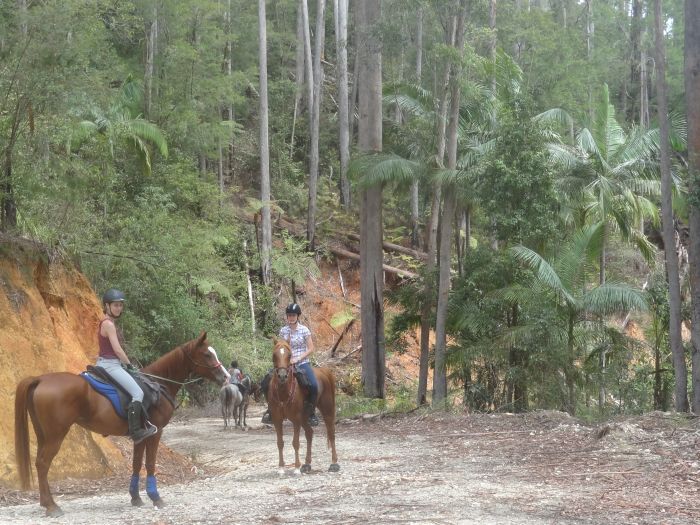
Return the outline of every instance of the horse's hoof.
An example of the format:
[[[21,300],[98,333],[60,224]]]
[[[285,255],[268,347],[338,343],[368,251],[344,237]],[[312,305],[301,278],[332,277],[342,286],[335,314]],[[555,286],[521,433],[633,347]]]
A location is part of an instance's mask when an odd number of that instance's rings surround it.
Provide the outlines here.
[[[340,468],[339,464],[335,463],[334,463],[330,465],[328,471],[331,472],[337,472],[341,469]]]
[[[303,473],[307,474],[311,472],[311,465],[309,464],[304,464],[301,468],[301,473]]]
[[[154,508],[155,507],[159,509],[160,509],[166,506],[163,500],[159,498],[158,500],[153,501]]]
[[[46,510],[46,516],[48,517],[55,518],[60,517],[64,515],[64,513],[60,507],[56,506],[53,507]]]
[[[294,475],[296,476],[300,476],[302,472],[299,468],[295,468],[293,472]]]
[[[133,497],[131,500],[131,505],[135,507],[140,507],[144,505],[144,501],[139,497]]]
[[[284,477],[285,473],[285,472],[284,468],[280,467],[278,470],[278,473],[279,477]]]

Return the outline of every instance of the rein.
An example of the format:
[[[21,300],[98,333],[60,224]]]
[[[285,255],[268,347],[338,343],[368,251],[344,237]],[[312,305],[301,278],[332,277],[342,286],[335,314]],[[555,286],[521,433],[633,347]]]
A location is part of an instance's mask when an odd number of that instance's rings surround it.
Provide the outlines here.
[[[141,371],[138,371],[143,375],[153,378],[184,386],[189,384],[198,382],[204,380],[201,377],[190,380],[182,382],[152,374]]]

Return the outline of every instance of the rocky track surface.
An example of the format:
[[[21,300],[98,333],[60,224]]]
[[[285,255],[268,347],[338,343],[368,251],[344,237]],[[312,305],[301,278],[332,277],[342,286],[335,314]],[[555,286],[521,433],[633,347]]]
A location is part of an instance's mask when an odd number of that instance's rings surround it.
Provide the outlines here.
[[[184,481],[160,483],[159,490],[167,506],[159,510],[150,506],[131,508],[127,492],[128,476],[91,493],[87,484],[82,496],[79,485],[57,499],[66,514],[62,518],[46,519],[38,503],[0,506],[0,523],[15,524],[261,524],[293,523],[306,524],[479,524],[483,525],[598,524],[687,524],[700,522],[698,464],[700,433],[696,422],[680,421],[662,413],[593,428],[557,412],[538,412],[525,415],[469,415],[429,414],[339,421],[336,436],[341,472],[327,472],[330,460],[322,424],[315,434],[311,474],[295,475],[291,465],[278,475],[275,431],[258,425],[259,416],[248,431],[225,429],[218,417],[190,417],[174,422],[164,430],[164,442],[173,450],[190,458],[191,466]],[[285,427],[285,460],[292,464],[291,427]]]

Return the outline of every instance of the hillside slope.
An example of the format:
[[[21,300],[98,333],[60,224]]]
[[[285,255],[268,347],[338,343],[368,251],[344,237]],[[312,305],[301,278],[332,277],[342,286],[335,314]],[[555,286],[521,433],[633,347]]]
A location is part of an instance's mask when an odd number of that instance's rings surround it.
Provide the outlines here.
[[[26,240],[8,239],[0,236],[0,364],[0,412],[6,415],[0,419],[0,484],[13,487],[16,483],[14,451],[14,402],[16,385],[23,377],[58,371],[79,372],[96,359],[95,333],[101,314],[100,304],[87,279],[77,271],[60,262],[52,262],[44,248]],[[78,477],[98,478],[112,471],[125,460],[121,452],[108,440],[76,426],[70,432],[51,468],[51,478]],[[30,434],[34,441],[34,432],[30,428]],[[32,449],[32,463],[35,455]]]

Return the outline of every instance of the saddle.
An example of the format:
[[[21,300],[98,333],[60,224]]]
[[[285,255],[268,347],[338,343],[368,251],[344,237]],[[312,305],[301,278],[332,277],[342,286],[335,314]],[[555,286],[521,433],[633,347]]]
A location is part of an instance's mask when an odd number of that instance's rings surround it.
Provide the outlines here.
[[[112,404],[117,414],[123,419],[127,420],[127,413],[126,409],[131,401],[131,397],[120,384],[113,379],[106,370],[101,367],[88,365],[85,371],[80,374],[96,391],[107,398]],[[138,372],[131,374],[144,393],[144,398],[142,404],[145,413],[148,414],[150,408],[156,405],[159,401],[161,392],[172,405],[175,406],[174,400],[170,394],[164,386],[150,379]]]

